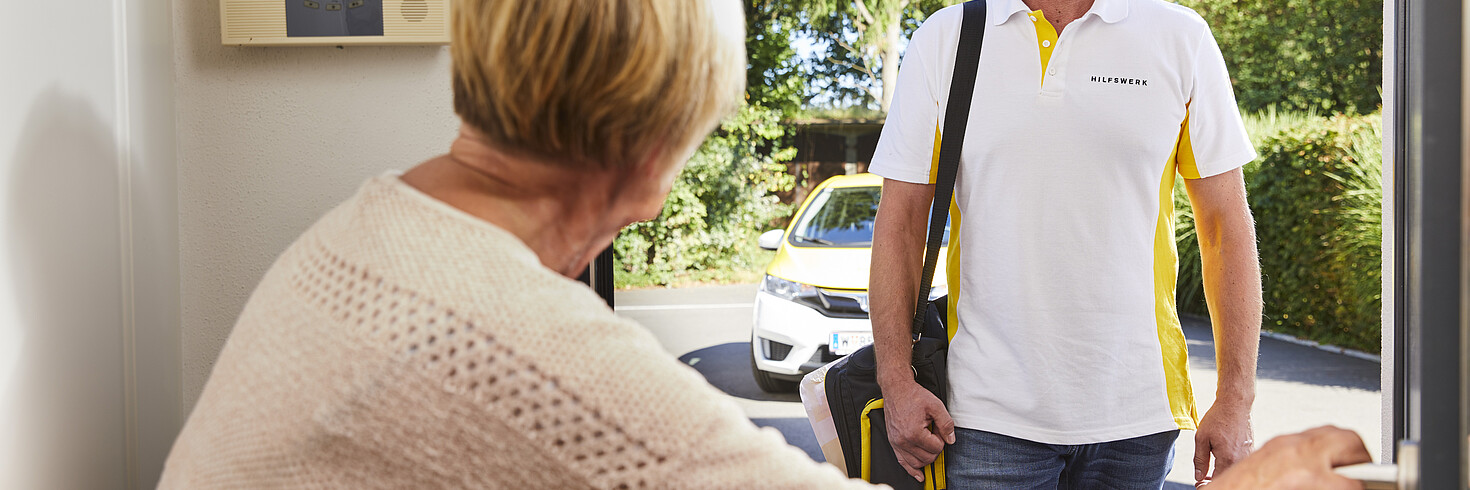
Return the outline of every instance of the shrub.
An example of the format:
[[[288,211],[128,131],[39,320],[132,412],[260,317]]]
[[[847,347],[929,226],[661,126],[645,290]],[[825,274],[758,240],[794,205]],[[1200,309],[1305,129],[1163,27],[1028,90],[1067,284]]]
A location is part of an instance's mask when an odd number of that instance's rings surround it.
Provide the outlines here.
[[[784,133],[777,111],[746,104],[739,112],[723,122],[719,130],[707,139],[679,175],[658,218],[625,227],[614,242],[615,283],[619,285],[669,285],[680,277],[713,270],[741,270],[757,268],[770,258],[756,246],[756,237],[772,221],[790,213],[789,206],[781,204],[773,193],[790,189],[794,182],[782,163],[795,156],[795,148],[777,148],[777,143]]]
[[[1179,310],[1186,313],[1206,315],[1207,309],[1202,287],[1200,256],[1195,232],[1192,207],[1188,199],[1182,179],[1175,179],[1174,205],[1176,228],[1176,239],[1180,264],[1176,299]],[[1288,130],[1322,124],[1325,119],[1314,112],[1281,111],[1271,108],[1261,112],[1243,115],[1244,125],[1253,145],[1260,153],[1264,141]],[[1242,167],[1245,179],[1250,180],[1262,161],[1258,158]]]
[[[1193,8],[1209,22],[1230,70],[1240,104],[1249,111],[1261,111],[1273,106],[1285,110],[1356,114],[1374,112],[1380,105],[1383,17],[1383,0],[1180,0],[1181,4]]]
[[[1309,118],[1292,125],[1279,125],[1259,116],[1250,124],[1261,158],[1244,169],[1250,204],[1255,217],[1263,278],[1266,328],[1319,341],[1372,352],[1378,351],[1381,327],[1381,130],[1378,116]],[[1181,261],[1178,303],[1182,312],[1206,314],[1200,279],[1198,246],[1194,234],[1193,217],[1181,185],[1176,188],[1177,235]]]

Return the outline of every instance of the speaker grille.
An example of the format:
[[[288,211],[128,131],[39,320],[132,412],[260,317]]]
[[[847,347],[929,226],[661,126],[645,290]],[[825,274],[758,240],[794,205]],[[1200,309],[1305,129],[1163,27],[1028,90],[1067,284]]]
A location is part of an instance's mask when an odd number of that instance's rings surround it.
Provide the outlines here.
[[[428,15],[428,3],[424,0],[403,0],[401,7],[401,14],[406,21],[412,23],[423,22]]]

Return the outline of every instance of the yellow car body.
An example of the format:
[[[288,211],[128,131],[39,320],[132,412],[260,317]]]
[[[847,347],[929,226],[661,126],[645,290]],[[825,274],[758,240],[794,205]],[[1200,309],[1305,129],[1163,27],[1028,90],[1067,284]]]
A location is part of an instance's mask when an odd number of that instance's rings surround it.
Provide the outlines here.
[[[790,391],[801,376],[868,343],[872,340],[867,298],[871,253],[872,220],[875,215],[883,179],[873,173],[831,177],[814,189],[798,208],[790,225],[779,233],[779,242],[772,244],[777,231],[773,230],[762,236],[762,247],[776,249],[776,255],[767,267],[755,301],[751,349],[753,373],[759,386],[766,391]],[[945,294],[945,248],[941,249],[934,280],[935,297]]]

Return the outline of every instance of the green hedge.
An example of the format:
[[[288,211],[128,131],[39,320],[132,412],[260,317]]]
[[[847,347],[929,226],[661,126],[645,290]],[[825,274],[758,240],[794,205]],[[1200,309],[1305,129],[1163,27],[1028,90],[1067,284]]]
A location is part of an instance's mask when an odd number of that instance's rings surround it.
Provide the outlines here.
[[[747,104],[737,113],[723,121],[719,130],[707,138],[679,175],[658,217],[650,221],[635,223],[623,229],[613,243],[615,264],[614,281],[618,287],[669,285],[688,280],[753,281],[759,277],[748,272],[758,270],[770,260],[770,255],[754,246],[760,233],[768,228],[771,221],[790,215],[790,206],[781,204],[773,193],[792,189],[794,178],[785,172],[784,162],[795,156],[795,148],[780,148],[779,143],[785,131],[780,122],[781,112]]]
[[[1382,66],[1383,0],[1178,0],[1181,4],[1191,7],[1207,20],[1224,56],[1241,106],[1252,112],[1274,107],[1285,110],[1314,110],[1330,113],[1364,114],[1379,109]]]
[[[1379,351],[1381,326],[1381,122],[1380,115],[1324,117],[1268,114],[1251,118],[1248,125],[1261,157],[1244,169],[1250,205],[1255,218],[1262,269],[1265,306],[1263,328],[1322,342],[1372,352]],[[1181,262],[1178,302],[1181,312],[1207,315],[1200,278],[1199,250],[1194,233],[1193,216],[1181,183],[1176,189],[1177,236]]]

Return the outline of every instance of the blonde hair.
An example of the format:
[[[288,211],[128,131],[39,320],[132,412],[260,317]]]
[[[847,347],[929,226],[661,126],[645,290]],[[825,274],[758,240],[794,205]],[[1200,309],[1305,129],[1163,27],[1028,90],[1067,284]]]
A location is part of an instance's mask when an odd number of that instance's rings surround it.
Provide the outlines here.
[[[745,87],[744,13],[736,0],[455,0],[451,12],[454,106],[458,115],[502,150],[561,164],[614,168],[637,164],[657,151],[674,152],[699,142],[738,102]]]

